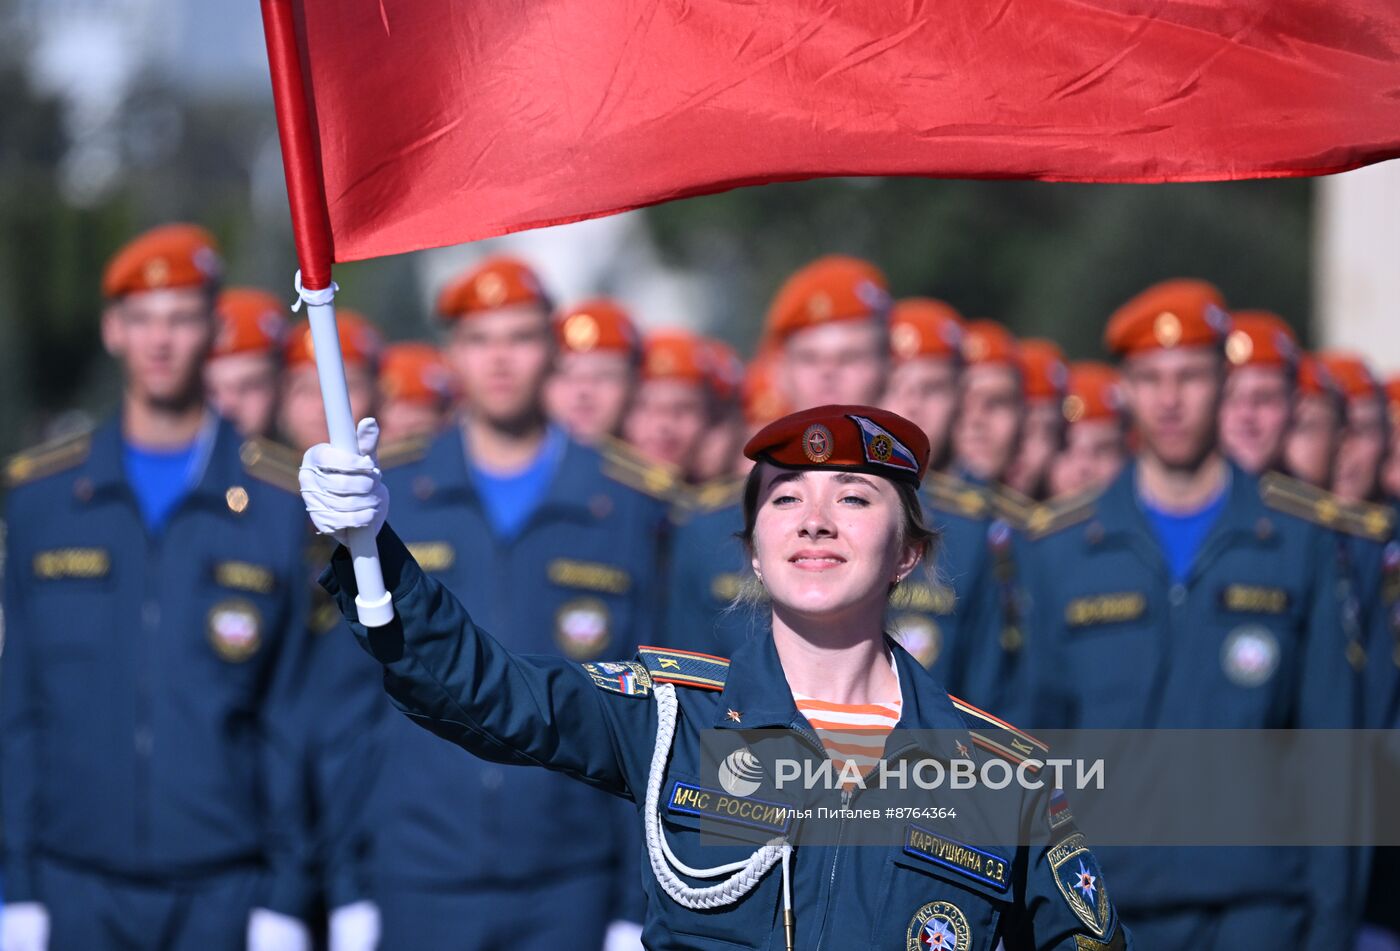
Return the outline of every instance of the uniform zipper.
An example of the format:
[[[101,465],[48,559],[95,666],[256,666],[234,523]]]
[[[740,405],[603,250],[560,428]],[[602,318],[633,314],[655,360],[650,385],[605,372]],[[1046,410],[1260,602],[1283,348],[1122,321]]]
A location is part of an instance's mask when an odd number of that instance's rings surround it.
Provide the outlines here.
[[[839,821],[837,841],[834,847],[826,897],[823,910],[821,929],[816,946],[817,951],[821,951],[823,944],[828,922],[844,835],[844,829],[846,822],[845,811],[849,806],[854,794],[853,789],[843,789],[841,796],[842,815]]]

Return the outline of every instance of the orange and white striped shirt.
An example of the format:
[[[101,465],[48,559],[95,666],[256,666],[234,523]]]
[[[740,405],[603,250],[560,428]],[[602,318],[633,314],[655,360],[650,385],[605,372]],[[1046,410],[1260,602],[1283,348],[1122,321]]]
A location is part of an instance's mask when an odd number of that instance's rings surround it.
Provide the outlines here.
[[[847,772],[851,763],[860,776],[866,776],[882,759],[886,740],[900,719],[902,700],[862,704],[840,704],[794,694],[796,706],[816,732],[840,776]]]

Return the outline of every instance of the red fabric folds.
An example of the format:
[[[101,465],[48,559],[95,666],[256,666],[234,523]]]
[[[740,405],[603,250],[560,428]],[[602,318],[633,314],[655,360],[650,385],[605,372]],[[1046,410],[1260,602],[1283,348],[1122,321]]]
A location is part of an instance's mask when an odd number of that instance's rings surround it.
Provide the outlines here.
[[[1400,5],[1391,0],[520,0],[295,0],[335,259],[347,261],[472,240],[755,183],[846,175],[903,175],[1103,182],[1150,182],[1310,175],[1339,171],[1400,154]]]

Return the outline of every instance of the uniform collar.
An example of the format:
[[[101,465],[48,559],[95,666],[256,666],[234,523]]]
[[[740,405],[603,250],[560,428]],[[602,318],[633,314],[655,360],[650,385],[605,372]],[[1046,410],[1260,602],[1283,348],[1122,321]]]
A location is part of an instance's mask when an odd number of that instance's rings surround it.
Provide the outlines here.
[[[207,409],[204,420],[196,440],[197,467],[198,475],[186,498],[202,501],[216,499],[223,505],[228,490],[242,480],[238,456],[239,438],[230,424]],[[93,430],[90,452],[81,479],[85,480],[78,493],[80,498],[94,500],[130,492],[124,461],[124,444],[121,415],[118,411]]]

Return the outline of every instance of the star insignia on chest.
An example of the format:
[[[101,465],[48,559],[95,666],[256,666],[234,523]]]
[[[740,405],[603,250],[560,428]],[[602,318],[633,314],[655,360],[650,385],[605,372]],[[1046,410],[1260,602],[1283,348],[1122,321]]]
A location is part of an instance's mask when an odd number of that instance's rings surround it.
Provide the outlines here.
[[[739,711],[732,709],[728,709],[726,715],[728,719],[736,723],[741,722],[741,714]]]

